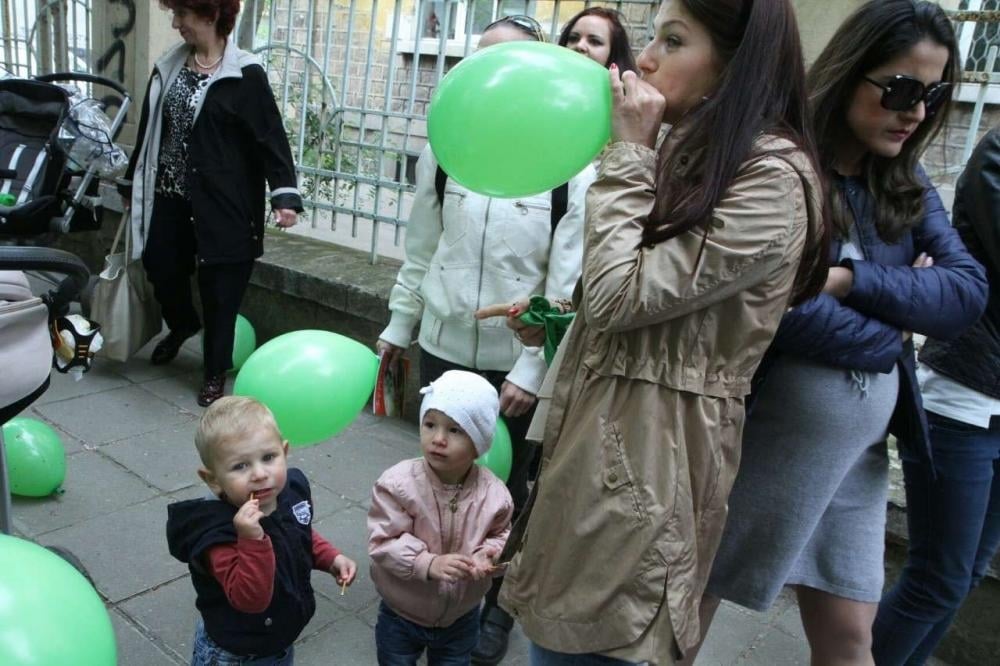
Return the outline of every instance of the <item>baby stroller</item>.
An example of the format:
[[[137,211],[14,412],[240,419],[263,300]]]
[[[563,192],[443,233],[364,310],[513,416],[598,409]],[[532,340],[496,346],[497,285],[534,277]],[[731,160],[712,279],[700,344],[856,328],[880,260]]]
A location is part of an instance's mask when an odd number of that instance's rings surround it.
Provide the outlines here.
[[[123,123],[131,99],[123,87],[110,80],[86,74],[60,73],[29,79],[0,79],[0,244],[0,272],[0,365],[5,371],[0,383],[0,427],[16,416],[46,391],[53,362],[53,343],[59,339],[59,327],[72,302],[79,300],[91,277],[85,263],[69,252],[42,247],[12,245],[19,239],[34,237],[51,231],[66,232],[98,228],[102,201],[98,193],[98,165],[72,160],[61,132],[70,113],[70,94],[53,81],[74,81],[108,87],[121,96],[117,103],[118,111],[110,125],[108,143],[116,136]],[[2,434],[0,430],[0,533],[8,534],[12,531],[11,502]],[[79,366],[89,369],[89,343],[98,327],[88,334],[74,337],[71,362],[56,365],[63,372]],[[37,298],[31,292],[25,271],[66,276],[49,293]],[[87,576],[80,562],[67,551],[52,549]]]
[[[98,191],[98,172],[103,151],[113,150],[113,141],[124,122],[131,100],[126,90],[116,82],[102,77],[80,73],[54,73],[30,79],[0,78],[0,238],[35,235],[50,231],[63,232],[99,229],[102,204]],[[77,115],[90,111],[91,105],[108,106],[90,98],[78,97],[71,108],[71,93],[54,82],[59,81],[107,87],[120,96],[117,111],[108,128],[88,124]]]

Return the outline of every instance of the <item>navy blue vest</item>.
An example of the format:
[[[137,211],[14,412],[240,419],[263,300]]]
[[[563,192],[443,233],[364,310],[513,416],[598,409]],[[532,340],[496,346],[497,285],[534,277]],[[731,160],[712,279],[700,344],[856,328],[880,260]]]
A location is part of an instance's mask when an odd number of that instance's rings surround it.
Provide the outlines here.
[[[231,608],[221,586],[208,570],[204,556],[208,548],[216,544],[236,542],[237,536],[232,521],[238,508],[222,500],[203,499],[183,501],[168,505],[167,538],[171,554],[188,565],[197,595],[196,605],[202,615],[207,634],[223,649],[238,655],[267,656],[282,652],[292,645],[315,612],[315,601],[310,579],[313,564],[312,549],[312,510],[309,484],[301,470],[289,469],[285,489],[278,495],[278,507],[272,514],[261,519],[260,524],[270,539],[274,550],[276,567],[273,596],[269,607],[263,613],[243,613]]]

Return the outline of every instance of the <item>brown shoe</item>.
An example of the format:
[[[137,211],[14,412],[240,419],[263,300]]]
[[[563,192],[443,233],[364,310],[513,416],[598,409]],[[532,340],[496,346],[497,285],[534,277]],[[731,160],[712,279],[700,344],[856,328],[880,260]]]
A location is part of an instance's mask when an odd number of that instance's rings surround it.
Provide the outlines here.
[[[220,374],[206,378],[200,391],[197,400],[198,404],[204,407],[209,406],[224,395],[226,374]]]

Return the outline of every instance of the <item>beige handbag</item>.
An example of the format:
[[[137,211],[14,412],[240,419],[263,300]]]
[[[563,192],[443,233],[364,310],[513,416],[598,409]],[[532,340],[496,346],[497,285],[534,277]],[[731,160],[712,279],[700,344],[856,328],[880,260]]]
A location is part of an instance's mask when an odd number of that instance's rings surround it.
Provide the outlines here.
[[[104,342],[100,354],[109,359],[122,362],[126,361],[162,330],[161,308],[155,299],[152,286],[146,276],[141,260],[131,260],[131,237],[130,212],[127,208],[123,215],[110,252],[106,257],[104,267],[99,276],[93,292],[90,318],[100,323]],[[118,253],[119,245],[124,232],[124,251]]]
[[[19,271],[0,271],[0,354],[0,365],[4,370],[4,377],[0,384],[0,408],[10,405],[28,396],[42,385],[48,377],[52,363],[52,345],[48,325],[48,309],[41,299],[33,295],[24,274]]]

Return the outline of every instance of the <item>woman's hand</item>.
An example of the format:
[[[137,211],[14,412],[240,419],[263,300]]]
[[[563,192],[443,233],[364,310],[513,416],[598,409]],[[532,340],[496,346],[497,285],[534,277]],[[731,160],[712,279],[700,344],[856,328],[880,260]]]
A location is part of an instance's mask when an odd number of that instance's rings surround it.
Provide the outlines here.
[[[391,365],[403,354],[404,349],[388,342],[382,339],[379,339],[376,344],[376,350],[379,358],[383,358]]]
[[[534,404],[536,399],[535,395],[524,390],[508,381],[506,381],[502,384],[500,396],[500,410],[503,415],[512,418],[520,416],[528,412]]]
[[[853,273],[850,269],[839,266],[833,266],[828,269],[828,276],[822,291],[840,300],[847,296],[853,286]]]
[[[541,326],[533,326],[526,324],[519,319],[520,315],[527,311],[529,304],[528,298],[512,304],[497,304],[481,308],[474,313],[474,317],[478,320],[501,316],[506,317],[506,325],[514,331],[516,337],[524,346],[539,347],[544,344],[545,336],[545,329]]]
[[[292,209],[273,209],[276,225],[280,228],[288,228],[295,225],[297,222],[297,212]]]
[[[629,71],[621,74],[616,66],[612,65],[609,71],[612,95],[611,141],[622,141],[634,143],[654,148],[662,122],[666,103],[662,94],[647,82],[640,80],[634,72]]]

